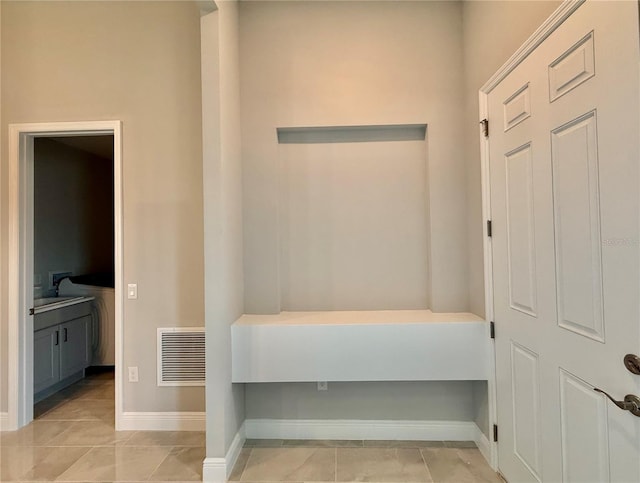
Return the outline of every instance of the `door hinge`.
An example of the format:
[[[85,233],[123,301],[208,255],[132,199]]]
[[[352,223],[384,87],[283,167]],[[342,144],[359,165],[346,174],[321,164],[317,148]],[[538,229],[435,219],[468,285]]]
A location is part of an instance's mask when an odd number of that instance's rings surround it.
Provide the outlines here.
[[[490,137],[489,136],[489,123],[488,119],[483,119],[480,123],[482,127],[483,136],[486,138]]]
[[[493,440],[494,442],[498,442],[498,426],[499,425],[495,424],[493,426]]]
[[[491,220],[487,220],[486,225],[487,223],[487,235],[488,237],[492,237],[492,222]]]
[[[495,339],[495,322],[491,321],[490,324],[490,337],[491,339]]]

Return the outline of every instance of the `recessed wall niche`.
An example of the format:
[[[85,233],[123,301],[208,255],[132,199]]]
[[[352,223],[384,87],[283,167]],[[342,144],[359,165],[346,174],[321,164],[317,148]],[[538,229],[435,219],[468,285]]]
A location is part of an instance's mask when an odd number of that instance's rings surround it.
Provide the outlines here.
[[[429,252],[426,141],[426,124],[397,125],[342,126],[278,128],[280,169],[280,289],[282,310],[296,311],[319,310],[355,310],[428,309],[428,257]]]

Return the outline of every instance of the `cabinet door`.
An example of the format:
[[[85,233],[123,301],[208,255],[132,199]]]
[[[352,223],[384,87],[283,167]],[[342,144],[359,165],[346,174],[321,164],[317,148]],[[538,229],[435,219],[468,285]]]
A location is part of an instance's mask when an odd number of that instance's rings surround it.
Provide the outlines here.
[[[59,325],[34,332],[34,393],[37,393],[60,381],[60,342]]]
[[[60,378],[63,379],[89,366],[89,352],[88,327],[91,320],[91,316],[85,316],[65,323],[60,325]]]

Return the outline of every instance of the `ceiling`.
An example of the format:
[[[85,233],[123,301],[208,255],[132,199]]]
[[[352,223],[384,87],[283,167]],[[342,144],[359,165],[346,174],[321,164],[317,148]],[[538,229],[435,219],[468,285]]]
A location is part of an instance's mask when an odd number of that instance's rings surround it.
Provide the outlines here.
[[[49,139],[64,145],[79,149],[108,160],[113,160],[113,144],[114,140],[113,135],[94,135],[92,136],[68,136],[50,137]]]

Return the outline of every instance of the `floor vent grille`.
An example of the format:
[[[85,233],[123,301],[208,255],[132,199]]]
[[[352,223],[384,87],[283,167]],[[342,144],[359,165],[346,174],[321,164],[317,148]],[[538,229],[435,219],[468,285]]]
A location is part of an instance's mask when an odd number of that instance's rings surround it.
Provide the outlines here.
[[[204,327],[193,327],[189,328],[158,328],[158,386],[203,386],[205,382],[205,336]]]

